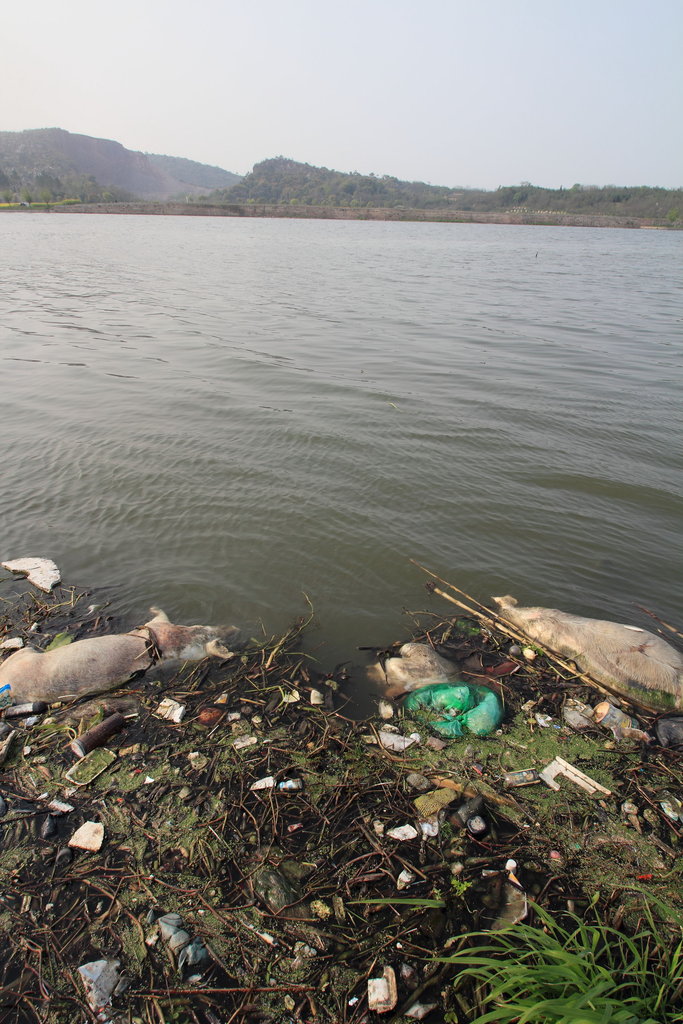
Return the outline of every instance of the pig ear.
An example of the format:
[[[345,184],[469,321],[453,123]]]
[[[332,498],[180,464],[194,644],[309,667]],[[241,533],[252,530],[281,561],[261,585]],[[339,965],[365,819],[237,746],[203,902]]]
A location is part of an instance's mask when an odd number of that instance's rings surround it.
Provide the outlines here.
[[[150,611],[154,617],[145,624],[160,623],[169,623],[169,619],[166,613],[162,610],[156,607],[151,607]]]
[[[234,658],[236,654],[230,650],[217,640],[214,639],[207,642],[205,648],[207,655],[218,657],[227,660]]]
[[[517,600],[513,597],[509,595],[507,595],[500,597],[493,597],[492,599],[500,608],[509,607],[514,607],[518,604]]]

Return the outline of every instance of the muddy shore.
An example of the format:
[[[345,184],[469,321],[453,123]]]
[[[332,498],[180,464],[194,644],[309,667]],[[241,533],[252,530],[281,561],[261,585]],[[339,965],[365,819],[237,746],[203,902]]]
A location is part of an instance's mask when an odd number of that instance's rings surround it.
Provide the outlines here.
[[[238,204],[212,205],[199,203],[147,202],[79,204],[52,207],[50,212],[65,214],[92,214],[226,217],[249,217],[305,219],[396,221],[452,223],[478,223],[558,226],[669,229],[667,221],[613,216],[573,215],[549,212],[537,213],[481,213],[450,209],[431,210],[384,208],[358,209],[300,205]],[[16,212],[31,212],[24,209]]]
[[[615,738],[597,727],[579,733],[566,724],[564,713],[571,699],[594,705],[603,695],[538,653],[532,661],[510,652],[510,638],[466,616],[455,617],[446,602],[441,612],[412,613],[401,638],[388,638],[385,650],[358,653],[358,661],[382,659],[411,637],[427,643],[463,668],[463,678],[491,685],[504,699],[504,722],[492,736],[442,740],[427,719],[391,703],[365,722],[347,717],[348,674],[320,675],[313,660],[300,652],[307,623],[297,622],[285,636],[249,638],[238,659],[149,672],[120,691],[10,722],[15,734],[0,770],[4,815],[0,820],[0,1022],[96,1020],[78,968],[106,960],[116,982],[99,1020],[214,1024],[299,1021],[332,1024],[410,1020],[411,1008],[420,1007],[428,1024],[475,1021],[483,999],[462,969],[447,958],[468,945],[472,931],[536,921],[535,907],[556,916],[595,913],[623,930],[636,927],[648,898],[676,908],[683,905],[678,873],[683,821],[672,819],[662,805],[683,798],[683,755]],[[61,585],[48,597],[17,581],[2,608],[1,632],[39,647],[132,628],[94,595]],[[126,726],[108,740],[102,771],[82,786],[65,777],[77,762],[70,741],[117,710]],[[565,778],[557,791],[541,785],[507,789],[503,778],[511,772],[542,768],[560,754],[602,787],[593,797]],[[368,1007],[368,983],[387,969],[397,978],[397,1003],[381,1016]],[[85,821],[102,827],[103,845],[92,853],[69,844]],[[484,831],[475,832],[457,818],[458,809],[479,795]],[[158,716],[164,698],[185,709],[178,722]],[[386,735],[414,741],[397,751]],[[54,799],[72,809],[50,810]]]

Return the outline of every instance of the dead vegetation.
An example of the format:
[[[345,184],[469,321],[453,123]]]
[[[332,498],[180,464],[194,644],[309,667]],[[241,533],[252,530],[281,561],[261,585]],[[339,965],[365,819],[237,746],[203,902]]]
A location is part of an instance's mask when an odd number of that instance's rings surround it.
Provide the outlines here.
[[[424,1019],[468,1022],[476,1007],[476,995],[444,958],[466,946],[469,932],[500,923],[511,903],[508,859],[517,861],[512,888],[534,901],[554,914],[589,908],[597,892],[605,918],[624,927],[638,918],[642,890],[680,907],[679,858],[682,823],[671,818],[661,805],[682,798],[681,755],[629,741],[617,743],[599,728],[579,734],[563,724],[563,709],[570,698],[594,703],[603,695],[542,654],[529,663],[509,655],[510,639],[499,628],[469,615],[450,620],[428,612],[413,615],[408,634],[467,664],[472,678],[496,686],[505,701],[505,719],[499,734],[429,744],[425,719],[394,717],[389,724],[405,736],[417,730],[422,740],[398,754],[376,742],[386,721],[353,722],[344,715],[346,676],[321,676],[303,650],[303,622],[281,637],[255,639],[235,661],[148,676],[116,694],[58,709],[31,725],[19,723],[0,775],[6,814],[0,820],[0,1022],[55,1024],[94,1019],[77,967],[99,959],[117,960],[120,985],[100,1020],[208,1024],[311,1022],[355,1024],[377,1016],[368,1010],[367,982],[392,966],[398,980],[398,1004],[379,1019],[398,1022],[412,1006],[436,1006]],[[59,633],[78,638],[119,627],[83,593],[65,587],[40,599],[26,589],[4,605],[3,633],[46,645]],[[64,776],[76,761],[68,743],[114,709],[126,715],[127,727],[106,742],[116,759],[88,784],[75,788]],[[565,779],[556,793],[542,784],[507,791],[502,780],[507,772],[546,766],[558,753],[613,793],[593,798]],[[85,820],[104,825],[104,843],[97,853],[71,849],[67,842]],[[471,835],[452,812],[477,793],[483,797],[484,835]],[[421,790],[440,794],[437,835],[423,835]],[[174,953],[157,920],[175,912],[188,941]],[[164,696],[186,707],[178,724],[153,714]],[[391,838],[391,830],[410,824],[417,835],[410,839]],[[56,798],[74,809],[56,814],[47,806]]]

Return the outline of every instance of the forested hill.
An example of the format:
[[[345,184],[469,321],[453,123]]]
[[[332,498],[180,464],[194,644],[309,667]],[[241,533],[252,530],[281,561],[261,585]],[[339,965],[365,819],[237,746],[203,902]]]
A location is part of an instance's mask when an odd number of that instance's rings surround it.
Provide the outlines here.
[[[220,199],[238,203],[250,202],[267,203],[304,203],[308,205],[404,207],[418,208],[443,207],[458,192],[446,187],[433,186],[418,182],[409,183],[390,176],[361,175],[357,172],[345,173],[314,166],[282,157],[276,157],[254,165],[252,172],[228,191],[221,190],[210,197],[210,201]]]
[[[0,132],[0,195],[8,202],[15,198],[47,201],[74,198],[87,202],[119,200],[139,197],[147,199],[166,199],[173,196],[197,196],[217,187],[225,187],[239,180],[239,176],[223,170],[180,158],[161,156],[128,150],[118,142],[69,132],[58,127],[14,132]]]
[[[228,190],[218,190],[206,198],[208,202],[283,204],[360,208],[371,207],[460,210],[484,213],[534,212],[598,215],[661,219],[676,223],[683,215],[683,191],[644,186],[630,187],[595,187],[578,184],[566,189],[548,189],[525,183],[491,191],[430,185],[420,182],[406,182],[390,176],[363,175],[356,172],[346,173],[278,157],[257,164],[241,182]]]
[[[190,185],[213,190],[223,188],[229,188],[242,180],[241,176],[216,166],[203,164],[189,159],[148,153],[147,156],[152,165],[178,181]]]

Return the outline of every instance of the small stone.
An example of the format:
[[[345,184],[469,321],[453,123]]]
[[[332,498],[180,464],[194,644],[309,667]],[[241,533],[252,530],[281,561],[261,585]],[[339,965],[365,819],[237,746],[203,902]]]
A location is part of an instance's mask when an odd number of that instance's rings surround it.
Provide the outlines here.
[[[398,890],[400,891],[406,888],[415,881],[417,876],[412,872],[404,868],[398,876],[396,884]]]
[[[64,847],[59,849],[56,855],[55,862],[55,869],[59,870],[69,865],[73,859],[73,855],[70,849]]]
[[[432,789],[433,789],[433,783],[425,776],[416,772],[407,774],[406,779],[406,783],[414,789],[424,793]]]
[[[222,709],[216,708],[205,708],[199,713],[198,718],[199,723],[205,726],[210,727],[216,725],[224,715],[225,713]]]
[[[321,920],[326,920],[330,918],[333,912],[331,907],[328,904],[321,900],[316,899],[311,901],[311,909],[314,915]]]
[[[81,849],[93,852],[98,852],[103,843],[104,837],[104,826],[100,823],[87,821],[76,831],[69,841],[69,847]]]
[[[209,763],[209,758],[205,755],[198,751],[189,752],[187,756],[192,768],[196,770],[201,770],[207,767]]]

